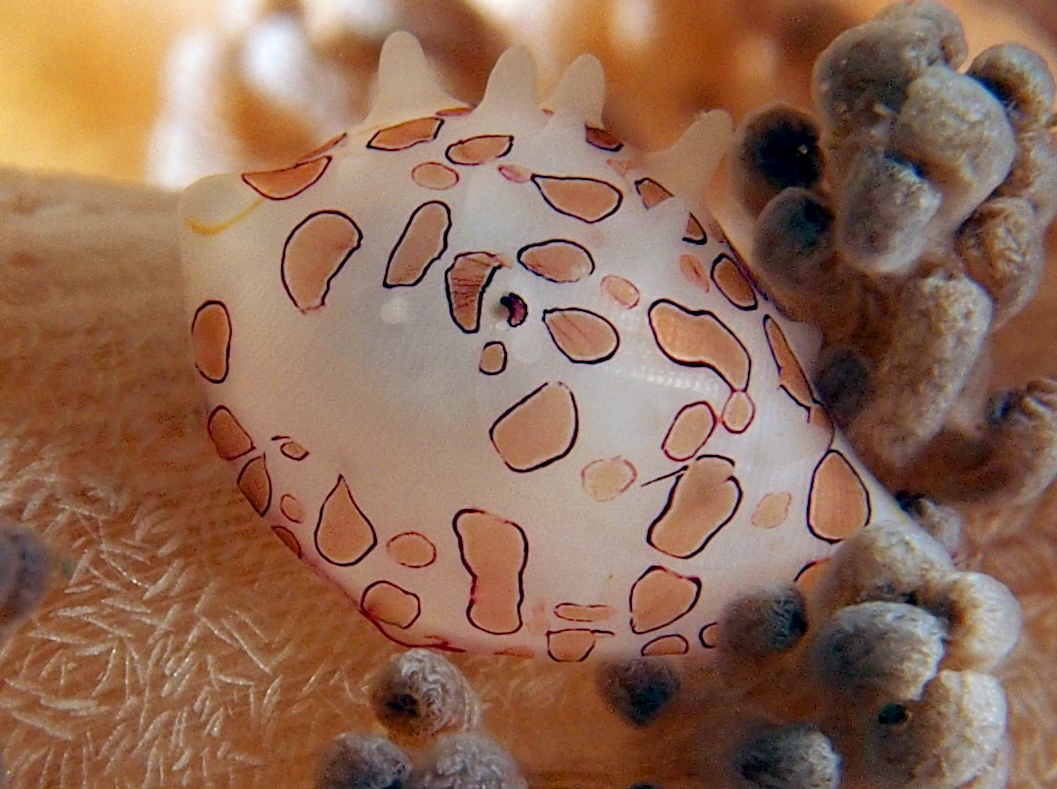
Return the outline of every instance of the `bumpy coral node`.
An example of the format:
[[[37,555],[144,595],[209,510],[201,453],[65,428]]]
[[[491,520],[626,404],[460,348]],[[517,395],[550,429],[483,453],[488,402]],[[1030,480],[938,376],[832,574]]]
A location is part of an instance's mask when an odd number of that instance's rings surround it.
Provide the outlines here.
[[[1050,418],[1031,419],[1031,427],[995,426],[986,421],[987,355],[993,331],[1021,311],[1036,293],[1042,276],[1044,231],[1057,213],[1057,149],[1050,129],[1056,83],[1041,56],[1020,44],[1004,44],[982,51],[964,73],[957,70],[968,53],[965,35],[955,14],[936,1],[918,0],[891,5],[869,22],[842,34],[818,57],[812,90],[821,120],[781,106],[766,109],[742,123],[733,160],[735,193],[756,218],[753,263],[783,311],[819,326],[824,338],[817,387],[860,454],[887,486],[945,501],[1026,501],[1057,475],[1056,435]],[[772,161],[775,150],[787,155],[788,171]],[[1033,446],[1035,459],[1025,463],[1021,446]]]

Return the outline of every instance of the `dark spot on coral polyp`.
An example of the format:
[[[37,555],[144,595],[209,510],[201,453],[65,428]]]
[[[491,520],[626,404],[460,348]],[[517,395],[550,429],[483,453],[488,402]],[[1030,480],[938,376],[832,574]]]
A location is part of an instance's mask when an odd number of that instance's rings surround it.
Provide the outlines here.
[[[884,706],[878,716],[878,724],[885,726],[894,726],[904,723],[910,718],[907,710],[903,705],[893,703]]]
[[[825,354],[815,381],[815,385],[822,400],[835,420],[840,424],[848,424],[855,416],[863,404],[868,392],[869,372],[865,362],[852,350],[836,349]]]
[[[770,123],[757,130],[758,137],[753,142],[753,163],[760,174],[771,184],[778,189],[794,186],[812,187],[820,180],[823,169],[822,155],[816,129],[797,115],[772,118]]]
[[[419,717],[420,713],[418,700],[413,694],[394,694],[386,700],[385,705],[386,709],[394,718],[403,719],[415,719]]]
[[[515,293],[510,293],[503,295],[500,299],[500,304],[507,312],[506,323],[513,328],[522,325],[528,317],[528,306],[524,299]]]

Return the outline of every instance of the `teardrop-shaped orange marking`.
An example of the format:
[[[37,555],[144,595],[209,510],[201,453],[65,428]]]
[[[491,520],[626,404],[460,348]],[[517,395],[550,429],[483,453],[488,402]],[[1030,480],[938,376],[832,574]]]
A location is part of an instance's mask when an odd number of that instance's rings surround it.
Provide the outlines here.
[[[578,363],[594,364],[608,360],[615,354],[619,347],[619,335],[615,327],[603,317],[588,310],[577,308],[546,309],[543,314],[543,320],[556,346],[569,360]]]
[[[272,495],[272,486],[270,476],[267,469],[264,455],[251,459],[242,469],[237,480],[237,485],[257,513],[262,516],[266,514],[270,506]]]
[[[218,301],[207,301],[198,308],[192,320],[191,339],[196,368],[201,376],[212,383],[222,383],[228,375],[232,332],[231,320],[225,304]]]
[[[521,607],[524,600],[523,573],[527,563],[529,546],[525,533],[517,524],[481,510],[463,510],[458,513],[453,522],[463,563],[471,575],[472,584],[467,616],[471,624],[482,631],[494,634],[512,634],[522,627]]]
[[[303,313],[322,307],[325,303],[332,279],[338,274],[352,253],[359,248],[362,236],[358,227],[350,217],[338,211],[320,211],[310,215],[294,228],[284,246],[281,269],[283,284],[294,305]]]
[[[367,148],[385,151],[399,151],[435,139],[444,121],[435,117],[426,117],[408,121],[382,129],[375,133],[367,144]]]
[[[553,282],[565,283],[576,282],[590,275],[596,267],[593,258],[587,249],[578,243],[562,239],[554,239],[522,247],[517,254],[517,258],[520,263],[535,274]]]
[[[388,581],[378,581],[368,586],[362,595],[360,605],[364,613],[371,619],[403,629],[411,627],[421,614],[421,601],[418,596]]]
[[[682,407],[673,420],[662,443],[662,451],[672,460],[685,461],[697,454],[711,436],[716,426],[716,419],[713,409],[707,402],[699,401]]]
[[[509,135],[480,135],[451,144],[446,151],[446,158],[454,164],[468,166],[482,165],[507,155],[513,147],[514,138]]]
[[[664,507],[649,529],[647,540],[654,548],[676,558],[689,558],[701,552],[718,532],[734,518],[742,499],[741,485],[734,475],[734,462],[725,457],[706,455],[695,460],[676,478]]]
[[[667,357],[678,364],[695,367],[704,366],[712,368],[735,390],[743,390],[748,386],[751,364],[748,352],[736,335],[711,311],[693,311],[666,299],[654,302],[649,311],[650,325],[657,345]]]
[[[619,209],[624,195],[613,185],[601,180],[591,178],[541,175],[535,174],[531,179],[547,203],[559,213],[573,217],[587,223],[596,223],[614,214]]]
[[[699,579],[682,575],[661,566],[652,566],[634,583],[630,594],[631,630],[636,633],[651,632],[674,622],[689,613],[697,603],[700,597],[702,585]]]
[[[713,263],[711,276],[721,293],[737,308],[747,311],[757,309],[758,301],[756,293],[748,278],[732,258],[725,254],[720,254]]]
[[[865,526],[870,520],[871,509],[869,495],[860,475],[841,452],[831,449],[825,455],[813,472],[808,505],[808,524],[811,531],[816,537],[831,543],[842,541]]]
[[[219,457],[225,460],[233,460],[246,454],[254,449],[254,443],[251,437],[226,406],[217,406],[210,415],[207,427],[208,433],[214,444]]]
[[[302,162],[280,170],[244,173],[241,179],[261,195],[271,200],[285,200],[301,194],[320,180],[331,162],[331,157],[323,157]]]
[[[574,396],[565,384],[548,382],[532,392],[501,415],[489,430],[492,443],[506,465],[514,471],[529,472],[546,466],[565,456],[575,444],[578,431],[578,413]]]
[[[357,505],[343,476],[339,476],[336,485],[328,494],[322,506],[314,535],[315,545],[321,556],[330,563],[342,566],[351,566],[362,560],[378,543],[374,527]]]
[[[443,255],[447,248],[448,237],[451,227],[451,211],[444,202],[432,201],[418,206],[413,212],[389,256],[384,281],[385,287],[412,286],[421,281],[430,266]]]

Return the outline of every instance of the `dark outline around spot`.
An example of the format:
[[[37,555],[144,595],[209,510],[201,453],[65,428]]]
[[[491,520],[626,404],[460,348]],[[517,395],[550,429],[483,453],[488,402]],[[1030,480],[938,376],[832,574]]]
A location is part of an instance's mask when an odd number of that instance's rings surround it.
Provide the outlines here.
[[[363,233],[354,220],[343,212],[334,210],[320,210],[310,214],[294,227],[284,243],[280,267],[281,278],[285,290],[292,303],[298,311],[304,314],[314,310],[320,309],[326,305],[326,299],[329,294],[332,281],[341,271],[348,260],[361,246],[363,242]],[[349,222],[357,234],[356,242],[342,259],[327,279],[321,296],[319,305],[303,308],[299,306],[290,289],[286,274],[286,258],[289,245],[301,229],[312,220],[321,215],[333,215],[338,216]]]
[[[655,344],[664,356],[675,363],[684,366],[694,368],[704,367],[713,370],[734,391],[747,390],[752,378],[753,359],[747,348],[741,340],[714,311],[706,309],[702,310],[691,310],[670,299],[662,298],[654,301],[648,309],[647,314],[648,321]],[[723,375],[718,369],[708,362],[696,362],[684,361],[670,355],[659,341],[652,317],[654,309],[662,304],[667,304],[674,307],[685,315],[696,317],[704,315],[709,315],[736,341],[743,351],[747,360],[746,381],[744,387],[736,386]]]
[[[818,539],[829,544],[839,544],[848,538],[834,538],[822,536],[816,532],[811,520],[811,503],[815,494],[816,476],[822,464],[831,453],[839,456],[851,470],[863,493],[866,504],[866,515],[864,523],[858,528],[863,528],[871,522],[873,505],[869,490],[859,472],[846,456],[839,450],[830,447],[823,455],[814,468],[811,477],[807,500],[805,506],[805,522],[810,533]]]
[[[741,390],[733,390],[725,402],[723,410],[720,415],[720,423],[729,434],[736,435],[742,435],[750,428],[754,421],[758,411],[755,401],[748,392],[746,388]],[[752,412],[748,421],[742,429],[736,430],[732,428],[725,422],[724,417],[726,410],[734,396],[739,393],[744,394],[748,400],[752,408]]]
[[[634,186],[638,195],[642,201],[643,207],[647,210],[651,210],[662,203],[674,197],[673,193],[653,178],[647,177],[638,179],[634,182]],[[665,194],[665,196],[652,206],[648,206],[643,191],[644,185],[648,183],[652,185]]]
[[[359,605],[360,610],[371,620],[404,630],[410,629],[421,616],[422,612],[422,601],[420,596],[403,588],[396,584],[383,579],[372,583],[365,588],[361,595]],[[417,606],[417,611],[415,615],[409,623],[405,625],[385,620],[378,616],[367,611],[366,600],[368,593],[374,588],[383,585],[388,585],[409,596],[415,599]]]
[[[472,579],[469,602],[466,609],[466,616],[471,625],[478,630],[494,635],[509,635],[520,631],[524,624],[521,609],[525,599],[524,578],[524,573],[528,563],[530,547],[529,541],[523,528],[518,524],[484,510],[473,508],[464,508],[456,513],[452,521],[452,527],[455,532],[458,544],[460,560]],[[459,529],[459,519],[468,514],[479,514],[494,518],[513,527],[517,530],[522,540],[523,548],[523,556],[521,565],[517,573],[517,580],[519,596],[515,612],[519,624],[514,629],[505,631],[495,631],[486,629],[475,622],[472,613],[474,607],[477,601],[475,597],[479,576],[469,564],[466,559],[464,538]]]
[[[301,194],[314,185],[323,177],[333,160],[332,156],[316,156],[316,157],[299,161],[293,165],[276,170],[242,173],[240,177],[243,182],[260,195],[266,199],[278,202],[291,199]],[[266,193],[248,180],[248,176],[263,175],[269,175],[303,168],[321,161],[325,161],[323,167],[313,179],[295,192],[280,198]]]
[[[654,632],[675,622],[687,615],[694,609],[700,600],[703,587],[701,579],[697,577],[684,575],[659,565],[652,565],[644,571],[632,585],[629,592],[628,609],[630,613],[629,626],[633,633],[640,634]],[[659,571],[667,573],[692,582],[697,589],[693,600],[686,610],[667,621],[644,630],[635,629],[633,601],[634,590],[642,580],[652,573]]]
[[[547,281],[559,284],[570,284],[581,281],[594,273],[596,266],[593,256],[587,248],[577,242],[560,238],[554,238],[539,242],[529,244],[520,248],[516,254],[516,258],[519,264],[532,273]],[[560,280],[549,277],[532,268],[521,258],[529,251],[537,248],[550,246],[556,244],[564,244],[578,248],[585,254],[591,266],[586,274],[573,280]]]
[[[597,149],[615,153],[620,151],[624,147],[624,143],[620,140],[607,129],[585,124],[585,141],[589,144]]]
[[[715,431],[716,427],[723,422],[717,418],[714,408],[706,401],[700,400],[683,405],[679,410],[672,420],[661,444],[662,453],[670,460],[682,463],[687,461],[699,452]],[[688,409],[700,405],[705,405],[713,417],[713,425],[708,435],[694,451],[684,458],[678,458],[673,456],[665,449],[665,445],[680,416]]]
[[[658,656],[657,657],[688,654],[690,650],[690,643],[688,639],[680,634],[668,634],[653,639],[642,646],[640,650],[640,655],[644,657]],[[676,639],[681,642],[685,649],[681,652],[664,652],[653,655],[647,654],[648,648],[652,645],[669,639]]]
[[[366,148],[386,152],[394,152],[406,150],[419,144],[431,142],[435,140],[445,122],[442,118],[431,116],[424,116],[419,118],[415,118],[378,130],[370,139],[366,144]],[[401,147],[382,147],[374,144],[379,135],[386,133],[405,125],[426,119],[430,119],[436,122],[432,137],[419,139]]]
[[[710,271],[710,277],[719,292],[725,296],[730,304],[740,310],[748,312],[758,309],[759,299],[752,281],[746,274],[736,260],[724,252],[714,258]],[[752,295],[752,303],[747,306],[738,303],[724,290],[716,276],[716,269],[725,259],[742,277],[748,286]]]
[[[223,405],[217,405],[210,413],[207,419],[207,432],[213,444],[217,454],[222,460],[233,461],[248,454],[256,449],[255,443],[251,435],[245,429],[234,415],[229,408]],[[246,450],[236,455],[229,457],[221,455],[215,440],[211,429],[214,419],[220,411],[225,411],[238,428],[239,428],[249,441],[250,447]]]
[[[445,202],[438,200],[424,202],[413,210],[399,237],[389,254],[382,285],[386,288],[411,287],[420,283],[432,265],[444,255],[448,248],[448,240],[452,225],[452,214],[451,209]],[[438,205],[443,208],[447,222],[441,238],[441,250],[423,266],[417,278],[410,282],[389,283],[390,268],[394,259],[421,212],[431,205]]]
[[[732,472],[724,483],[732,481],[737,491],[737,496],[729,516],[721,523],[712,529],[696,549],[685,555],[675,554],[661,548],[653,543],[653,534],[658,523],[662,520],[672,507],[676,490],[681,483],[683,476],[693,464],[705,459],[716,459],[726,461],[730,464],[732,469],[737,468],[734,459],[720,455],[704,454],[696,457],[691,464],[680,470],[668,493],[665,504],[660,512],[651,523],[647,532],[646,541],[651,547],[668,556],[680,559],[689,559],[701,553],[718,533],[730,523],[738,512],[744,497],[744,491],[738,479]]]
[[[194,360],[196,371],[206,380],[212,383],[224,383],[230,371],[230,358],[232,341],[234,332],[230,314],[225,303],[218,300],[207,300],[197,308],[192,319],[190,330],[192,339],[194,338],[195,328],[200,315],[206,308],[215,305],[222,309],[228,329],[228,337],[225,344],[224,363],[224,374],[219,378],[212,378],[205,374],[198,365],[198,359]]]
[[[533,174],[529,179],[537,189],[544,201],[554,210],[559,213],[573,218],[588,224],[594,224],[604,220],[617,212],[623,203],[624,195],[618,188],[606,181],[594,178],[573,176],[557,176],[541,174]],[[588,219],[576,214],[563,210],[554,204],[547,196],[541,184],[541,180],[556,181],[588,181],[604,185],[613,191],[616,195],[616,202],[612,209],[595,219]]]
[[[707,642],[705,639],[705,634],[708,629],[718,626],[718,621],[708,623],[701,628],[698,635],[698,639],[704,649],[713,649],[717,648],[717,644]]]
[[[360,508],[353,495],[343,475],[339,474],[335,485],[326,496],[320,508],[316,526],[313,532],[313,544],[318,554],[329,564],[342,567],[348,567],[356,565],[372,552],[378,543],[377,532],[372,522]],[[372,542],[363,552],[360,556],[350,562],[336,562],[329,558],[319,547],[319,533],[322,526],[324,512],[329,502],[338,489],[344,485],[349,493],[349,497],[355,509],[367,524],[371,532]]]
[[[395,563],[411,569],[421,569],[432,565],[437,560],[438,552],[436,545],[427,537],[419,532],[409,530],[398,534],[389,539],[386,544],[386,550]],[[408,536],[415,536],[426,542],[432,550],[433,554],[432,558],[427,562],[423,564],[408,564],[393,557],[390,551],[390,547],[394,541],[402,537]]]
[[[263,517],[268,512],[270,508],[273,496],[273,486],[272,481],[267,469],[266,460],[266,456],[262,454],[247,461],[238,474],[236,485],[259,516]],[[268,490],[267,499],[262,509],[258,509],[242,488],[242,480],[251,465],[253,465],[257,460],[261,461],[263,472],[268,484]]]
[[[485,375],[491,376],[498,375],[504,372],[507,366],[508,360],[508,353],[503,342],[499,341],[488,341],[482,348],[481,357],[482,359],[486,349],[492,346],[499,346],[503,352],[502,365],[499,370],[491,371],[487,371],[482,368],[479,361],[479,372]]]
[[[575,445],[578,437],[579,423],[578,406],[574,392],[564,382],[546,382],[505,410],[494,422],[489,429],[489,437],[498,454],[508,468],[518,473],[528,473],[545,467],[567,456]],[[569,394],[574,416],[572,434],[567,447],[562,453],[530,468],[522,469],[515,468],[507,462],[495,444],[494,433],[496,426],[515,410],[544,389],[547,385],[560,386]]]
[[[708,236],[704,226],[694,214],[690,212],[687,227],[681,240],[687,243],[698,246],[703,246],[708,244]],[[700,230],[700,237],[691,236],[691,228],[696,228]]]
[[[771,338],[771,334],[768,330],[768,326],[773,324],[781,336],[782,340],[799,367],[802,375],[810,391],[811,385],[800,361],[796,356],[783,329],[772,316],[765,314],[762,320],[765,339],[778,372],[779,382],[779,389],[785,392],[788,397],[797,405],[805,409],[809,421],[812,408],[820,404],[814,399],[808,404],[803,403],[795,397],[782,381],[784,367],[779,361]]]
[[[303,461],[312,453],[299,443],[291,439],[280,446],[280,451],[282,455],[296,462]],[[294,444],[302,450],[304,454],[298,456],[292,453],[293,451],[287,448],[292,444]]]
[[[498,159],[503,158],[509,154],[512,149],[514,142],[514,136],[501,134],[483,134],[459,140],[449,145],[445,150],[445,157],[449,162],[458,166],[478,166],[486,164]],[[452,158],[452,150],[457,147],[480,139],[501,139],[503,138],[507,139],[507,144],[504,150],[500,153],[484,161],[457,161]]]
[[[567,308],[551,308],[543,311],[541,318],[555,346],[570,362],[578,364],[599,364],[612,358],[619,349],[621,344],[621,337],[615,326],[606,318],[590,310],[575,307]],[[612,349],[605,355],[597,358],[585,359],[577,359],[570,356],[556,339],[547,318],[552,313],[568,313],[575,312],[589,315],[602,321],[612,330],[615,341]]]

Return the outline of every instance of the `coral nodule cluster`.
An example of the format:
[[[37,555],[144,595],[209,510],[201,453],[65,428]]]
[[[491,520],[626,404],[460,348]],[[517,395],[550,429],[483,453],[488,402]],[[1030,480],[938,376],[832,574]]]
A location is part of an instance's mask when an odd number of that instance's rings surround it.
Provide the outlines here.
[[[420,648],[396,655],[372,681],[371,706],[387,735],[345,733],[334,740],[322,751],[317,764],[316,789],[517,789],[528,788],[510,754],[480,730],[481,702],[461,672],[441,654]]]
[[[1037,291],[1044,263],[1042,236],[1057,212],[1057,154],[1051,132],[1055,82],[1041,56],[1013,42],[985,49],[960,72],[968,53],[958,17],[934,0],[916,0],[889,6],[869,22],[837,37],[815,63],[813,91],[820,118],[787,106],[770,107],[743,122],[736,141],[734,179],[741,203],[756,216],[753,265],[785,312],[820,327],[824,345],[816,380],[820,393],[866,463],[889,488],[951,502],[1027,500],[1038,494],[1057,473],[1057,384],[1048,380],[1031,382],[1021,391],[997,394],[990,392],[989,346],[994,331],[1022,309]]]

